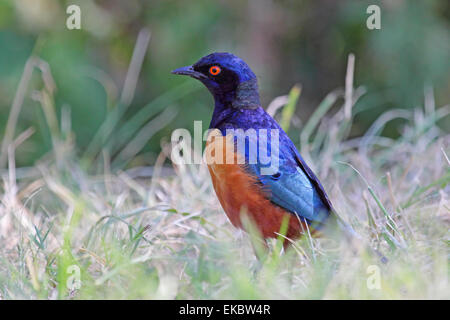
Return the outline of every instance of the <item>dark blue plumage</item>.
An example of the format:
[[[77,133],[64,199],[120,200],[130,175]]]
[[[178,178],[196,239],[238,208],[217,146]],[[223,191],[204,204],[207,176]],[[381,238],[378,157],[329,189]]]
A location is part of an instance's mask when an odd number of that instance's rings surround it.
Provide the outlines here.
[[[308,222],[314,224],[316,228],[320,228],[328,216],[331,210],[331,204],[325,191],[319,180],[306,164],[290,139],[284,131],[272,117],[260,107],[253,109],[239,109],[224,116],[215,128],[219,129],[225,135],[227,129],[242,129],[245,131],[249,129],[275,129],[279,130],[279,170],[271,175],[261,175],[261,168],[265,166],[261,163],[259,151],[270,155],[270,150],[265,153],[265,149],[256,149],[257,153],[256,157],[258,160],[256,164],[249,164],[249,149],[247,143],[245,155],[246,163],[245,168],[252,174],[257,176],[262,185],[266,187],[270,192],[270,200],[274,203],[297,215]],[[251,143],[258,143],[255,141],[249,141],[250,138],[245,139]],[[270,133],[269,131],[267,140],[270,141]],[[262,148],[266,147],[263,143]],[[270,148],[270,144],[266,146]]]
[[[301,221],[305,221],[316,229],[321,227],[332,212],[332,205],[321,183],[305,162],[286,133],[270,115],[261,107],[256,76],[243,60],[230,53],[213,53],[201,59],[192,66],[181,68],[173,71],[173,73],[188,75],[199,80],[207,87],[214,97],[215,105],[210,127],[219,129],[224,136],[231,129],[241,129],[245,131],[249,129],[276,129],[279,133],[279,163],[278,170],[269,175],[261,175],[261,169],[265,166],[260,158],[260,150],[271,152],[270,145],[265,149],[258,149],[256,155],[252,154],[251,148],[247,145],[244,154],[246,162],[242,167],[248,175],[256,178],[256,182],[269,200],[275,205],[298,217]],[[261,142],[261,136],[245,138],[249,144]],[[254,155],[259,160],[255,163],[250,163],[249,159]],[[218,75],[212,75],[218,71]],[[270,142],[270,130],[268,139]]]

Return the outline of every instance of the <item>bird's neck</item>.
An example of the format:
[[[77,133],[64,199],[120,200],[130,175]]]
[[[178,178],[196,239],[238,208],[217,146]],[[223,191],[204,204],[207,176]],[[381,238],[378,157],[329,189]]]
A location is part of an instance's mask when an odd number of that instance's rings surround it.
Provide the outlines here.
[[[234,90],[224,93],[222,92],[214,93],[215,106],[210,126],[210,128],[216,128],[218,124],[231,115],[242,109],[257,109],[260,105],[260,101],[258,87],[256,78],[240,83]]]

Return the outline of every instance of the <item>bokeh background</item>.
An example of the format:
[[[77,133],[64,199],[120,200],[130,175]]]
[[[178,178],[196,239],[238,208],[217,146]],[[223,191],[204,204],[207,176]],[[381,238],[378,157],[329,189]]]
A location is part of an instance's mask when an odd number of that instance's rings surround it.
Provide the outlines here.
[[[277,96],[284,95],[296,84],[301,84],[302,92],[296,112],[298,126],[305,122],[326,94],[344,85],[348,53],[355,53],[355,86],[365,85],[367,92],[355,105],[356,116],[352,136],[361,135],[379,115],[391,108],[414,108],[423,105],[425,88],[432,88],[437,108],[450,102],[450,2],[437,0],[417,1],[396,0],[382,1],[337,1],[333,0],[285,1],[256,0],[198,1],[167,0],[161,1],[114,0],[102,1],[0,0],[0,137],[4,133],[12,103],[27,59],[34,55],[48,62],[56,87],[53,97],[53,108],[59,123],[68,110],[76,154],[95,157],[104,149],[117,167],[154,164],[161,149],[161,141],[167,140],[174,128],[193,128],[193,120],[203,120],[206,128],[211,115],[213,103],[209,94],[195,81],[169,74],[172,69],[192,63],[202,56],[215,51],[231,51],[245,59],[258,76],[264,107]],[[28,85],[15,131],[16,135],[32,126],[36,132],[17,150],[16,159],[18,167],[32,165],[52,149],[52,136],[44,110],[32,93],[45,85],[38,70]],[[127,107],[120,106],[120,96],[138,34],[144,28],[149,28],[151,38],[132,101]],[[99,150],[90,145],[107,119],[119,107],[123,112],[108,135],[101,139]],[[82,11],[82,30],[66,29],[66,9],[69,4],[78,4]],[[377,3],[381,8],[381,30],[367,30],[366,25],[366,7]],[[401,119],[386,127],[383,134],[394,138],[401,133]],[[439,126],[448,131],[450,124],[445,118]],[[121,154],[131,140],[136,147]],[[295,141],[295,125],[290,133]]]

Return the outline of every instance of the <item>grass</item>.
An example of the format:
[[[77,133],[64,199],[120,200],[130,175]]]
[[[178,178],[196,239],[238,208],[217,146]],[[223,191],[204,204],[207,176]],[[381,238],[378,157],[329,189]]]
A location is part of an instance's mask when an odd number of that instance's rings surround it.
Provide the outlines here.
[[[284,125],[300,136],[302,154],[321,178],[337,211],[360,234],[362,246],[356,253],[344,242],[306,236],[295,242],[287,252],[281,252],[280,239],[272,241],[270,254],[262,263],[256,259],[248,235],[236,229],[229,223],[216,198],[205,165],[179,165],[169,169],[163,165],[171,147],[166,144],[154,168],[135,168],[124,170],[122,165],[114,166],[109,154],[112,149],[123,146],[108,146],[107,135],[114,134],[107,122],[116,123],[122,109],[112,112],[86,154],[78,156],[72,133],[55,118],[51,88],[43,87],[39,97],[51,130],[54,149],[32,167],[15,169],[15,151],[33,132],[31,128],[10,142],[6,155],[8,167],[2,170],[0,213],[0,299],[335,299],[449,299],[449,245],[450,205],[449,197],[450,167],[448,156],[450,138],[436,124],[450,113],[449,105],[436,109],[432,99],[425,99],[425,107],[409,111],[392,110],[380,117],[363,137],[348,138],[356,113],[354,105],[364,92],[364,88],[353,88],[353,75],[348,75],[346,83],[352,87],[330,93],[300,130],[291,123],[300,89],[296,86],[285,101],[289,109],[278,112]],[[125,126],[132,127],[131,137],[138,137],[137,146],[151,135],[145,125],[166,105],[193,89],[184,86],[172,95],[162,96],[142,109],[146,116],[133,118],[122,127],[125,135],[131,132]],[[402,117],[401,136],[395,140],[380,135],[388,121]],[[132,147],[130,152],[122,152],[122,162],[128,163],[141,149]],[[376,248],[390,260],[384,265],[367,247]]]

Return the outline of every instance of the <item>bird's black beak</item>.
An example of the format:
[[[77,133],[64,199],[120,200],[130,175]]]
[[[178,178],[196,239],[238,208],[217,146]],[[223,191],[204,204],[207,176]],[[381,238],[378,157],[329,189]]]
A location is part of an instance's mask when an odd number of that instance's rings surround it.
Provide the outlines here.
[[[171,72],[172,74],[181,75],[187,75],[192,77],[196,79],[200,79],[205,78],[205,75],[201,74],[203,73],[198,72],[193,69],[193,66],[185,66],[187,67],[182,67],[174,70]]]

